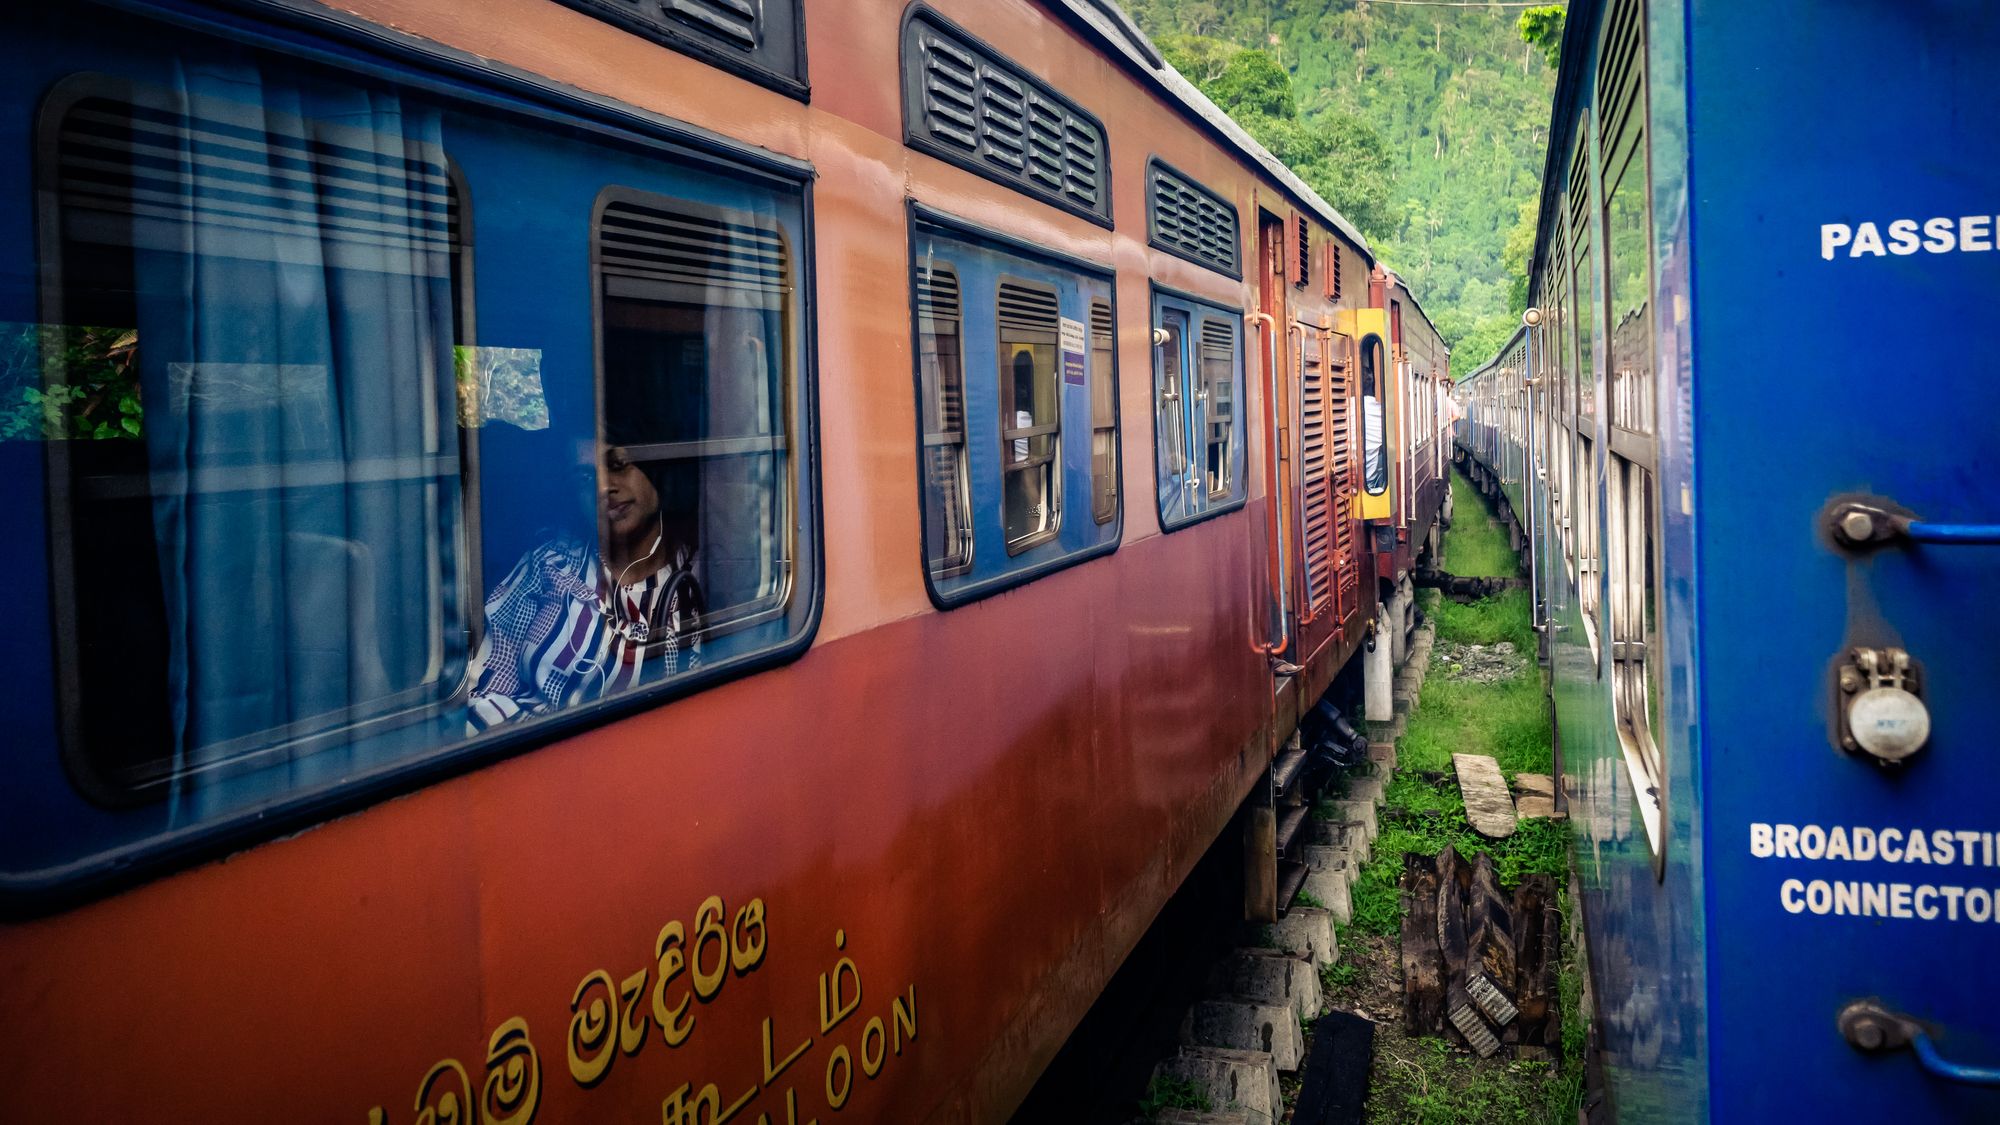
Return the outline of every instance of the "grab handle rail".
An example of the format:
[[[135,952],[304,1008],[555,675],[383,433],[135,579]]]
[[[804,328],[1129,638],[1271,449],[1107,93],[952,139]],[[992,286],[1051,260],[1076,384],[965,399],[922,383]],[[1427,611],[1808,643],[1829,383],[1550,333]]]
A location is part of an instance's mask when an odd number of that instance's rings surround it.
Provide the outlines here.
[[[1936,1077],[1963,1084],[1987,1087],[2000,1087],[2000,1067],[1979,1066],[1949,1061],[1939,1054],[1927,1028],[1909,1015],[1891,1010],[1877,1000],[1855,1000],[1843,1007],[1837,1017],[1837,1025],[1844,1039],[1858,1050],[1870,1053],[1884,1053],[1910,1046],[1924,1070]]]
[[[1854,549],[1886,544],[1898,540],[1941,546],[1980,545],[2000,545],[2000,524],[1954,523],[1922,520],[1895,505],[1851,501],[1834,505],[1830,514],[1832,535],[1842,546]]]

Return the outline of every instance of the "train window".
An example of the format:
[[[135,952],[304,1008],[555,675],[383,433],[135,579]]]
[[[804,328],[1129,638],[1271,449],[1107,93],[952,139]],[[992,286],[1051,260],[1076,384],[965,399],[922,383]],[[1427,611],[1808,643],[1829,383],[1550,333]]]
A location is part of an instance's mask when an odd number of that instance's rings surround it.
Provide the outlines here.
[[[1611,654],[1615,719],[1636,780],[1651,806],[1658,808],[1662,777],[1657,661],[1658,643],[1654,559],[1658,527],[1653,473],[1620,457],[1613,457],[1608,492],[1612,531],[1610,539]]]
[[[37,243],[0,252],[0,469],[24,494],[0,532],[49,564],[18,589],[28,630],[11,643],[55,659],[13,662],[15,690],[0,695],[10,796],[0,817],[0,889],[36,894],[299,824],[334,802],[390,791],[500,753],[543,716],[577,716],[641,683],[676,693],[800,650],[818,603],[806,416],[805,167],[761,158],[752,166],[627,134],[607,145],[589,131],[451,101],[368,76],[167,26],[124,29],[146,52],[100,51],[113,73],[66,73],[63,62],[97,50],[99,28],[65,11],[35,23],[7,53],[42,96],[38,111],[0,117],[0,144],[37,155],[32,174],[0,195],[36,216]],[[635,187],[607,195],[595,224],[588,201],[611,175]],[[509,236],[474,243],[474,203],[486,228]]]
[[[1112,378],[1105,377],[1092,380],[1092,513],[1096,523],[1107,523],[1116,518],[1118,510],[1119,453],[1115,391]],[[1090,302],[1090,347],[1092,368],[1099,372],[1111,372],[1115,363],[1115,337],[1113,312],[1108,301],[1100,299]]]
[[[1599,483],[1602,478],[1600,466],[1595,458],[1596,443],[1588,430],[1578,432],[1575,449],[1578,497],[1576,516],[1575,544],[1582,623],[1586,640],[1595,658],[1599,652],[1599,627],[1597,616],[1603,579],[1600,562],[1604,556],[1600,530],[1600,510]]]
[[[1645,159],[1642,147],[1635,142],[1606,201],[1606,267],[1610,276],[1610,350],[1612,354],[1609,395],[1611,425],[1640,434],[1653,433],[1653,402],[1650,353],[1650,319],[1648,315],[1650,245],[1647,221]]]
[[[1154,292],[1157,495],[1162,526],[1168,531],[1239,506],[1246,501],[1243,479],[1244,420],[1235,406],[1241,399],[1243,372],[1241,313],[1156,287]]]
[[[1607,108],[1602,130],[1603,269],[1607,288],[1603,330],[1607,354],[1607,492],[1610,576],[1610,632],[1615,718],[1646,829],[1657,858],[1664,837],[1662,827],[1666,780],[1659,715],[1661,681],[1655,567],[1658,525],[1650,302],[1652,256],[1643,100],[1643,22],[1635,2],[1620,0],[1606,23],[1610,33],[1600,93]]]
[[[53,161],[42,168],[51,201],[41,417],[33,428],[48,445],[60,725],[71,774],[91,796],[114,803],[162,798],[191,776],[237,769],[312,746],[356,724],[404,721],[446,704],[461,688],[467,632],[466,476],[453,399],[453,351],[464,323],[463,207],[430,114],[386,112],[362,128],[297,113],[286,106],[83,77],[64,84],[48,111]],[[196,173],[211,162],[235,170],[228,183]]]
[[[1579,580],[1585,635],[1594,655],[1601,658],[1599,613],[1604,576],[1602,564],[1605,557],[1598,489],[1605,477],[1603,465],[1596,459],[1596,338],[1604,307],[1589,234],[1588,206],[1580,214],[1570,282],[1574,293],[1575,354],[1579,400],[1578,468],[1585,474],[1580,510],[1579,549]],[[1579,199],[1587,199],[1589,193],[1586,184],[1572,187]]]
[[[1053,537],[1060,528],[1060,508],[1057,498],[1060,419],[1056,352],[1059,332],[1058,298],[1053,288],[1003,280],[998,287],[995,306],[1000,340],[996,355],[1000,368],[1003,523],[1008,551],[1016,554]]]
[[[802,100],[808,95],[805,49],[803,0],[660,0],[637,4],[627,0],[558,0],[568,6],[669,47],[679,50]]]
[[[576,536],[565,536],[531,550],[487,601],[493,641],[473,695],[476,719],[502,720],[681,675],[708,660],[769,643],[769,632],[753,628],[782,618],[792,595],[796,554],[791,435],[787,423],[794,368],[789,344],[793,270],[787,236],[773,215],[755,205],[724,206],[616,186],[601,192],[593,235],[599,322],[600,499],[595,540],[578,568]],[[572,621],[507,637],[502,626],[520,616],[549,616],[545,592],[525,597],[519,582],[547,590],[580,577],[599,595],[565,607]]]
[[[1110,331],[1114,318],[1111,274],[1097,266],[1055,255],[917,207],[913,209],[911,232],[923,536],[926,585],[937,605],[954,606],[1115,548],[1118,536],[1116,373]],[[1064,519],[1065,498],[1089,497],[1090,519]]]
[[[926,563],[933,577],[944,577],[964,572],[972,561],[972,529],[966,443],[960,293],[958,278],[948,265],[937,263],[917,274],[917,329],[923,460],[922,467]]]
[[[1388,489],[1388,473],[1384,407],[1385,359],[1383,342],[1379,336],[1371,334],[1363,338],[1360,349],[1360,393],[1362,404],[1363,487],[1370,495],[1380,495]]]

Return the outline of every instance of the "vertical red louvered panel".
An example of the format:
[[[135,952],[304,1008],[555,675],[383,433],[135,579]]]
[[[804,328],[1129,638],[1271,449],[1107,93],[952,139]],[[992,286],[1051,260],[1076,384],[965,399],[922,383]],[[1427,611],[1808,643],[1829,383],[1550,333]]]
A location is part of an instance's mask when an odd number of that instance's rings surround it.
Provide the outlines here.
[[[1306,619],[1315,619],[1331,608],[1335,594],[1334,579],[1334,551],[1329,471],[1328,401],[1326,379],[1328,368],[1322,338],[1309,330],[1301,335],[1305,345],[1301,376],[1301,409],[1300,428],[1301,520]]]

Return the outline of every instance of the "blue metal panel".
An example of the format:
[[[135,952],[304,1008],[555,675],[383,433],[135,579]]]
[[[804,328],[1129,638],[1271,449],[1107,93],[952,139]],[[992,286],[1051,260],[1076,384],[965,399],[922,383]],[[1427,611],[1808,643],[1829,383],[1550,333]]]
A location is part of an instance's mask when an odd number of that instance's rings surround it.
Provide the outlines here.
[[[1888,242],[1890,221],[1939,217],[1962,239],[1961,216],[1992,218],[2000,200],[2000,95],[1993,81],[2000,39],[1989,5],[1968,0],[1826,4],[1695,0],[1688,38],[1693,225],[1694,427],[1700,462],[1692,499],[1699,540],[1702,770],[1710,960],[1707,1018],[1715,1120],[1995,1120],[2000,1096],[1926,1075],[1910,1051],[1864,1057],[1835,1033],[1835,1012],[1847,999],[1870,995],[1933,1024],[1938,1051],[1957,1062],[2000,1064],[2000,1016],[1991,982],[2000,924],[1960,917],[1919,917],[1913,905],[1883,916],[1842,916],[1799,905],[1811,880],[2000,889],[2000,869],[1984,863],[1920,864],[1753,856],[1752,825],[1994,831],[1992,731],[1993,638],[2000,633],[2000,558],[1990,546],[1895,547],[1851,563],[1828,543],[1816,515],[1839,492],[1884,494],[1930,519],[1989,523],[2000,517],[2000,481],[1992,475],[2000,385],[1980,359],[2000,279],[1994,250],[1889,251],[1861,236],[1863,222]],[[1920,757],[1897,771],[1842,753],[1830,743],[1830,662],[1847,644],[1900,644],[1925,665],[1932,734]],[[1853,240],[1822,252],[1825,225],[1849,227]]]
[[[1703,944],[1700,754],[1694,662],[1696,624],[1692,526],[1683,499],[1692,490],[1691,370],[1685,345],[1688,304],[1681,15],[1677,3],[1652,3],[1646,15],[1646,153],[1650,164],[1652,348],[1657,567],[1659,596],[1650,687],[1663,704],[1656,728],[1664,794],[1657,840],[1650,836],[1641,811],[1641,773],[1619,730],[1613,691],[1610,571],[1612,527],[1606,470],[1611,458],[1611,335],[1607,328],[1605,199],[1599,184],[1600,102],[1595,84],[1605,12],[1596,3],[1572,5],[1544,196],[1540,253],[1552,243],[1552,224],[1569,222],[1572,206],[1588,220],[1574,242],[1590,246],[1589,272],[1569,305],[1572,329],[1590,333],[1571,376],[1597,409],[1582,418],[1594,463],[1575,465],[1564,509],[1578,525],[1576,555],[1597,560],[1594,571],[1565,561],[1559,535],[1547,532],[1536,546],[1547,553],[1551,683],[1574,831],[1575,858],[1595,996],[1598,1040],[1618,1117],[1630,1121],[1706,1120],[1711,1106],[1707,1087],[1706,954]],[[1569,280],[1538,258],[1535,293],[1545,306]],[[1546,494],[1537,454],[1526,471],[1538,505]],[[1574,183],[1570,179],[1579,143],[1588,154]],[[1547,422],[1536,429],[1546,445]]]

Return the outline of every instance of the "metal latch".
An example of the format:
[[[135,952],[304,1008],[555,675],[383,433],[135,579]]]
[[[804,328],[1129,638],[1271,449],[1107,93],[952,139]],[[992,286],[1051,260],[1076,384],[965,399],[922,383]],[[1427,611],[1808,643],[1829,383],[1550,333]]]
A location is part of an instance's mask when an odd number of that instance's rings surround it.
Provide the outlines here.
[[[1922,697],[1921,669],[1902,648],[1855,648],[1837,669],[1839,741],[1843,750],[1865,752],[1884,764],[1899,764],[1924,747],[1931,725]]]

